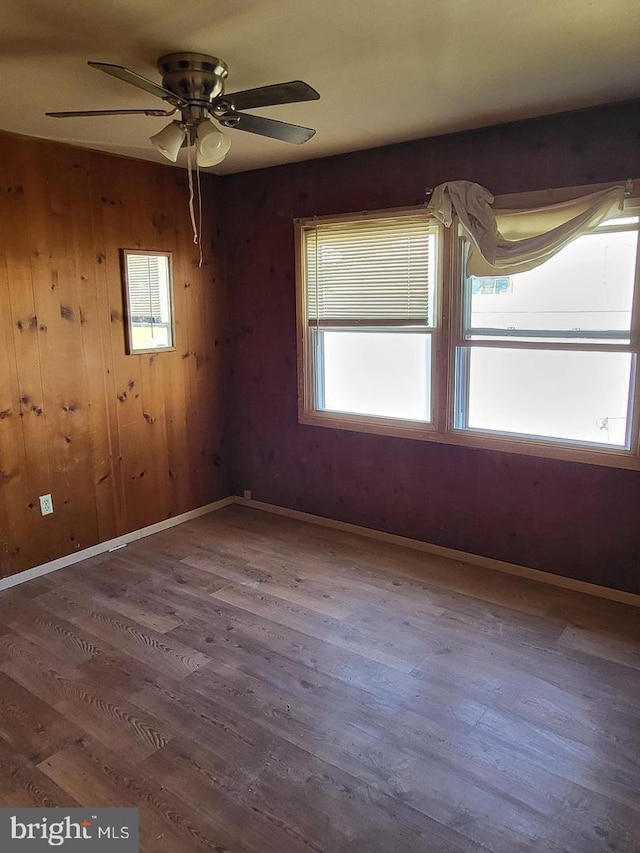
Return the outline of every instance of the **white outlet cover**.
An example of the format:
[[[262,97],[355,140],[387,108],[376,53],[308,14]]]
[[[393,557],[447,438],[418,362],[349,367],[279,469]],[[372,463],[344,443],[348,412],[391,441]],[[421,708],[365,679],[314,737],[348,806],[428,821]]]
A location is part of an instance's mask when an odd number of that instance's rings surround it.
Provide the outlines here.
[[[54,513],[53,503],[51,494],[47,494],[39,497],[40,507],[42,516],[48,515]]]

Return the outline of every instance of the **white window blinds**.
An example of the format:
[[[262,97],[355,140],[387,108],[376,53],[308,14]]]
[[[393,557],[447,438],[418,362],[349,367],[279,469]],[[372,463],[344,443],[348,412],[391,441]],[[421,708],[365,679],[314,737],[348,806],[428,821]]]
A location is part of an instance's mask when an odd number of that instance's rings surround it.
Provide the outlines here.
[[[422,213],[409,215],[329,223],[307,224],[304,231],[304,258],[307,298],[307,316],[310,323],[324,326],[362,324],[375,326],[388,324],[433,326],[433,296],[435,288],[436,228],[433,219]]]
[[[164,257],[160,258],[152,255],[136,255],[130,254],[127,261],[128,271],[130,309],[133,322],[154,320],[160,322],[162,315],[162,304],[160,292],[161,284],[161,276],[160,263],[165,261]]]

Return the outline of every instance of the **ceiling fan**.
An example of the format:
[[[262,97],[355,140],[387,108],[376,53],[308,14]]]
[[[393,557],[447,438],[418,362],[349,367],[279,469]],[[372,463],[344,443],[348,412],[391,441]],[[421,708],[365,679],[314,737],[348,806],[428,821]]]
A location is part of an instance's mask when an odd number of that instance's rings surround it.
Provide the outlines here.
[[[224,127],[248,132],[300,145],[309,140],[316,131],[312,129],[243,112],[248,109],[300,102],[318,99],[320,95],[307,83],[297,80],[225,94],[224,87],[228,71],[226,63],[215,57],[198,53],[183,52],[164,55],[158,60],[157,67],[162,76],[162,86],[123,66],[89,61],[90,66],[118,78],[162,99],[172,107],[168,110],[154,109],[133,109],[48,112],[47,116],[59,118],[82,116],[128,115],[170,116],[180,111],[180,119],[171,122],[149,140],[168,159],[175,162],[181,148],[194,146],[198,165],[206,167],[215,165],[223,160],[230,147],[230,139],[217,128],[212,119]]]

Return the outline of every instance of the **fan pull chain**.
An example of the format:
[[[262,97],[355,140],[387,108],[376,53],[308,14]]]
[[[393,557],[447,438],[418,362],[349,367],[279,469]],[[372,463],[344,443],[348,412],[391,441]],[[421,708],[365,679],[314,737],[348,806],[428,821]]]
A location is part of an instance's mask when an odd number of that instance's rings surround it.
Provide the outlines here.
[[[202,198],[200,174],[200,169],[196,156],[196,170],[197,186],[198,208],[198,222],[199,244],[199,267],[202,267],[203,263],[202,240],[202,235],[203,231],[202,224]]]
[[[194,192],[192,170],[191,147],[187,145],[187,166],[188,176],[189,198],[189,210],[193,233],[193,241],[196,245],[198,242],[198,235],[194,211]]]
[[[187,146],[187,163],[189,194],[189,210],[193,233],[193,242],[199,247],[199,259],[198,266],[202,268],[203,258],[201,241],[202,227],[202,206],[199,167],[196,159],[196,171],[197,179],[199,222],[196,221],[194,202],[194,188],[192,158],[192,150],[191,146]]]

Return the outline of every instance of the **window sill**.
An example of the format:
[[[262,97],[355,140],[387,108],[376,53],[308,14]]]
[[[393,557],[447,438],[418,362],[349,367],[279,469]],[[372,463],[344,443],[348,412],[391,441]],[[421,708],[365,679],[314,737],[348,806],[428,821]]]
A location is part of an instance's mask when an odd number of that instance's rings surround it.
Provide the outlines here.
[[[401,438],[407,438],[475,449],[501,452],[631,470],[640,470],[640,457],[628,450],[612,451],[598,448],[573,446],[564,443],[530,440],[524,440],[520,437],[499,436],[476,433],[471,431],[453,430],[449,432],[439,432],[432,424],[383,418],[364,418],[340,412],[307,411],[299,413],[299,421],[302,425],[313,426]]]

